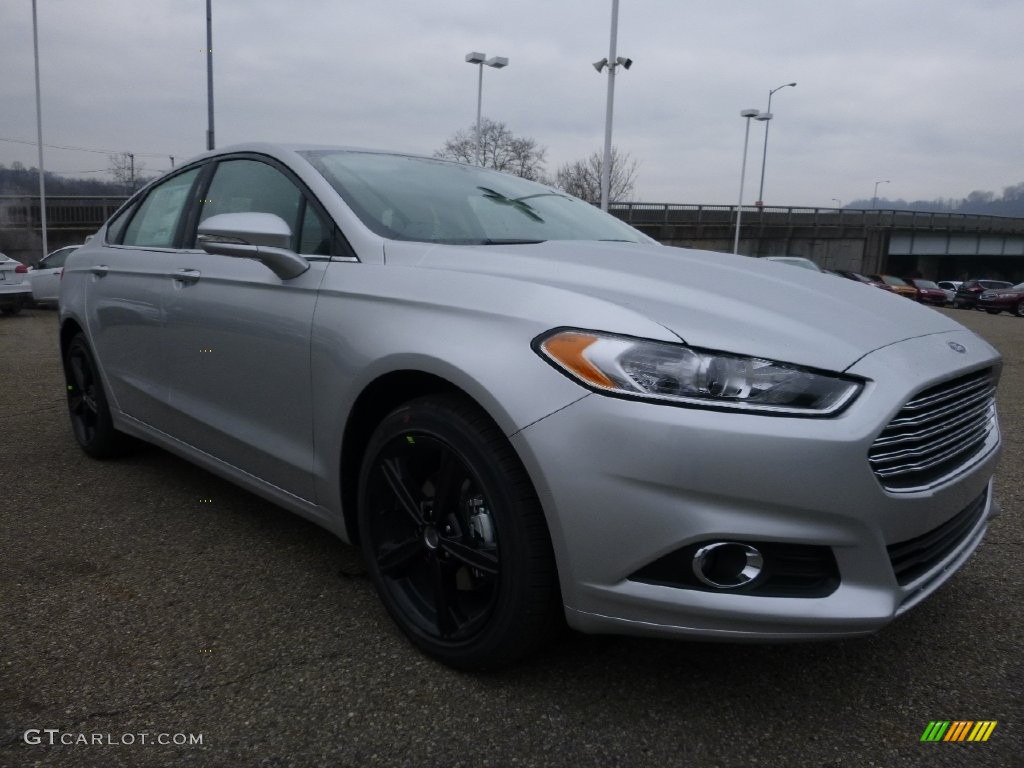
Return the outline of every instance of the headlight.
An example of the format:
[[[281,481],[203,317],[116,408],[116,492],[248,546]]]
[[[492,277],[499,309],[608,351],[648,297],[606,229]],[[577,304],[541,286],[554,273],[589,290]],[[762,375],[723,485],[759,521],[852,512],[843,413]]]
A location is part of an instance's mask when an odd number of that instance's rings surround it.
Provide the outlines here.
[[[837,413],[855,397],[861,388],[859,381],[770,360],[692,348],[687,346],[588,331],[562,329],[540,337],[534,343],[534,348],[567,376],[597,392],[673,404],[781,415],[826,416]]]

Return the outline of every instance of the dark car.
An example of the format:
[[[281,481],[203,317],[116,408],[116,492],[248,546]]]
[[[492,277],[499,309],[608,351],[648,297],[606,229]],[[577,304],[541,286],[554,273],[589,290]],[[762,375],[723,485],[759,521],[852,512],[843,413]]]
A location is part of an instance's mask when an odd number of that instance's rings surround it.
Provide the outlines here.
[[[987,290],[980,295],[977,305],[979,309],[983,309],[991,314],[998,314],[1004,310],[1019,317],[1024,317],[1024,282],[1008,288]]]
[[[944,306],[947,302],[947,293],[933,281],[917,278],[907,278],[907,281],[917,289],[918,294],[917,298],[920,302],[937,306]]]
[[[973,279],[963,282],[957,290],[953,300],[953,307],[963,309],[978,308],[978,300],[984,291],[1012,288],[1012,283],[1005,281],[986,279]]]

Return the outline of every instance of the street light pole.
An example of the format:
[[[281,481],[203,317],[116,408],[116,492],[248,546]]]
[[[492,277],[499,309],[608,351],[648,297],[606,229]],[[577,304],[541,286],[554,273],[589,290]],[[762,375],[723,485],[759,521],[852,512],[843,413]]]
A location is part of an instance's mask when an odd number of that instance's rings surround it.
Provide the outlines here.
[[[877,180],[874,185],[874,190],[872,198],[872,210],[876,209],[878,194],[878,188],[880,184],[885,183],[890,183],[890,180]]]
[[[212,0],[206,0],[207,56],[208,114],[207,150],[215,149],[214,116],[213,73],[212,30]]]
[[[592,64],[599,73],[607,66],[608,72],[608,83],[606,104],[605,134],[601,172],[601,196],[600,205],[602,210],[607,211],[610,193],[612,128],[615,76],[618,66],[622,66],[628,70],[632,64],[632,59],[616,56],[618,16],[618,0],[612,0],[611,28],[609,54],[607,58]]]
[[[478,52],[471,52],[465,56],[465,62],[478,65],[478,92],[476,122],[477,164],[483,166],[482,136],[481,131],[482,109],[482,81],[483,65],[498,69],[503,68],[508,65],[508,58],[496,56],[488,59],[484,53]]]
[[[38,43],[36,0],[32,0],[33,39],[34,49],[37,125],[38,167],[40,198],[40,217],[42,241],[42,257],[46,256],[48,252],[44,162],[43,157],[41,101]]]
[[[737,212],[733,253],[738,255],[742,211],[746,164],[748,147],[750,124],[750,119],[759,117],[760,112],[756,109],[746,109],[741,111],[740,116],[746,119],[745,135],[741,170],[741,174],[739,196],[739,203],[737,207]]]
[[[769,123],[772,116],[771,109],[771,103],[773,94],[782,89],[788,87],[795,87],[798,83],[792,82],[780,86],[769,91],[769,95],[767,108],[765,112],[767,118],[757,118],[765,120],[765,131],[760,184],[757,205],[760,208],[763,204],[763,196],[768,138],[769,128]]]

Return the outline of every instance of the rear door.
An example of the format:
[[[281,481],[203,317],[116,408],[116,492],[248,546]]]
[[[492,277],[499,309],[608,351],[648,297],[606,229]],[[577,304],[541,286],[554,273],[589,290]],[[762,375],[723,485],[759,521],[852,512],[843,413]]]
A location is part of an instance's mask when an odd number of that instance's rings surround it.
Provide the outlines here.
[[[171,425],[167,402],[169,365],[164,345],[164,299],[171,289],[176,254],[186,213],[197,189],[202,167],[194,166],[163,181],[154,187],[136,204],[122,213],[109,224],[104,243],[92,242],[79,250],[85,258],[76,257],[74,281],[87,281],[85,293],[86,322],[93,347],[117,408],[132,418],[166,431]]]
[[[30,279],[34,301],[57,301],[59,293],[61,273],[68,255],[75,250],[78,246],[70,246],[53,252],[43,259],[34,271],[30,272]]]

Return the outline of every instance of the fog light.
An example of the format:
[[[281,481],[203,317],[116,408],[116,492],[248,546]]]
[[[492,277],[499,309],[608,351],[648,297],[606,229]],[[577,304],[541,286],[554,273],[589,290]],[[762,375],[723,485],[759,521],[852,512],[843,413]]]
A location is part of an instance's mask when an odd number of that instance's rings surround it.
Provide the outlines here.
[[[693,572],[702,583],[717,589],[733,589],[747,585],[760,575],[763,568],[764,558],[757,549],[749,545],[733,542],[718,542],[701,547],[695,554],[692,563]]]

